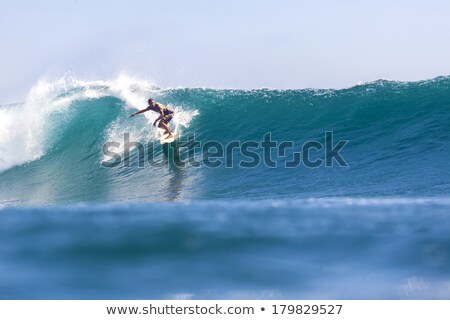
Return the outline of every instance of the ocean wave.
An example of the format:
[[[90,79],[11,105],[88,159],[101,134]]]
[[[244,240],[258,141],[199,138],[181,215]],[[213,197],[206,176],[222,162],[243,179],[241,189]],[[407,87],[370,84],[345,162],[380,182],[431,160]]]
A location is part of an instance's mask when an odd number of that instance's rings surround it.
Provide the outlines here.
[[[94,201],[134,201],[241,198],[258,199],[337,197],[410,197],[447,196],[450,192],[448,165],[449,160],[450,76],[416,82],[398,82],[381,80],[339,90],[329,89],[279,90],[262,89],[252,90],[222,90],[203,88],[158,88],[150,83],[124,76],[110,81],[83,81],[66,77],[56,82],[40,81],[30,92],[25,103],[0,106],[0,200],[19,199],[25,203],[40,203]],[[143,144],[157,141],[160,135],[151,124],[157,118],[157,113],[148,113],[136,118],[128,118],[132,111],[144,108],[149,96],[175,109],[176,115],[172,123],[182,139],[194,135],[202,144],[212,140],[224,145],[232,141],[260,141],[268,132],[275,142],[292,141],[297,149],[287,151],[289,157],[307,141],[323,141],[325,131],[332,131],[335,139],[348,141],[342,153],[349,167],[318,168],[313,170],[305,167],[291,169],[273,168],[262,165],[249,170],[235,165],[231,168],[176,168],[169,166],[158,168],[123,167],[105,168],[100,165],[107,159],[102,151],[106,142],[122,142],[126,132],[131,140]],[[160,158],[168,157],[162,149],[154,154]],[[137,163],[137,152],[132,152],[131,161]],[[194,153],[202,159],[203,153],[200,149]],[[122,157],[124,150],[119,147],[117,151]],[[237,161],[243,159],[242,155],[236,154]]]
[[[0,274],[1,283],[0,297],[7,299],[114,299],[119,298],[138,299],[402,299],[448,299],[450,295],[448,284],[450,259],[449,252],[450,234],[449,199],[406,198],[390,199],[372,197],[361,199],[314,199],[277,201],[229,200],[135,203],[76,204],[52,206],[17,206],[1,209],[0,240],[1,261],[4,272]],[[189,277],[179,277],[188,271]]]

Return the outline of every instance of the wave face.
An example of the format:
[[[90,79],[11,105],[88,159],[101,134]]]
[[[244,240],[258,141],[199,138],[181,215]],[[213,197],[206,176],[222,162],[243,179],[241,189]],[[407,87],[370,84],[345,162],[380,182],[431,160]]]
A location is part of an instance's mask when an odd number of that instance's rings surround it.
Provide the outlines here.
[[[40,204],[57,203],[201,199],[275,199],[279,198],[400,196],[405,197],[449,196],[450,191],[450,151],[450,76],[419,82],[395,82],[382,80],[339,90],[267,90],[158,89],[147,83],[122,77],[113,81],[98,81],[88,82],[66,79],[53,83],[41,82],[31,90],[26,102],[0,107],[0,202],[5,203]],[[279,158],[275,148],[271,154],[277,167],[273,168],[260,164],[254,168],[241,168],[236,163],[249,159],[234,149],[231,169],[223,165],[216,168],[186,166],[182,169],[169,161],[175,152],[178,158],[188,156],[186,148],[177,149],[192,134],[201,143],[216,141],[224,145],[234,141],[261,141],[269,131],[274,142],[292,141],[295,147]],[[332,131],[334,141],[349,140],[340,153],[349,166],[341,167],[334,160],[332,168],[323,166],[313,169],[300,165],[295,168],[284,168],[285,158],[302,149],[302,145],[310,140],[323,143],[326,131]],[[154,159],[164,165],[138,167],[138,150],[131,151],[130,166],[104,167],[100,164],[108,159],[102,152],[103,144],[112,141],[123,143],[123,133],[129,133],[131,140],[142,143],[155,142]],[[133,118],[128,117],[133,111],[144,108],[149,97],[171,106],[177,112],[173,122],[180,134],[181,143],[162,148],[158,144],[159,133],[151,125],[158,115],[149,113]],[[205,151],[199,148],[194,150],[195,159],[205,160]],[[120,147],[115,149],[122,159],[126,155]],[[314,159],[324,153],[318,151],[309,156]],[[254,150],[261,158],[264,152],[259,148]]]

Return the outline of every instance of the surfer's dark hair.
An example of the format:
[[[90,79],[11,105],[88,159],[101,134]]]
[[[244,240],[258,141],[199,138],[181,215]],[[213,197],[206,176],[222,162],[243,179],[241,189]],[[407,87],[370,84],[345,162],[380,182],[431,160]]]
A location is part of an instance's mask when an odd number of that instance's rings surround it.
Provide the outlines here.
[[[149,104],[154,101],[152,98],[149,98],[148,101]]]

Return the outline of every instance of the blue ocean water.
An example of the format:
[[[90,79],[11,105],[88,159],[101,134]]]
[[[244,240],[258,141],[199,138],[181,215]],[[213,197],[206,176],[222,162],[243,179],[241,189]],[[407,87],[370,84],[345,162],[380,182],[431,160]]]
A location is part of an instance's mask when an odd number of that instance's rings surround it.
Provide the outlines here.
[[[447,167],[450,162],[450,76],[417,82],[397,82],[381,80],[339,90],[268,90],[158,89],[144,82],[128,79],[88,82],[66,79],[53,83],[41,82],[32,89],[24,103],[0,106],[0,298],[7,299],[145,299],[176,298],[409,299],[450,299],[450,172]],[[294,146],[281,155],[275,147],[269,154],[275,165],[260,163],[251,168],[239,166],[240,161],[248,161],[249,157],[235,149],[230,152],[230,167],[224,162],[215,169],[203,164],[208,155],[203,148],[192,149],[191,136],[201,145],[212,142],[226,147],[231,141],[260,143],[268,133],[275,144],[291,141]],[[342,167],[334,159],[331,166],[307,167],[304,163],[288,169],[284,164],[310,140],[325,145],[325,132],[332,132],[334,142],[347,141],[340,153],[347,165]],[[177,112],[173,124],[180,135],[180,141],[163,147],[158,143],[159,134],[151,125],[157,114],[128,118],[133,111],[144,108],[148,97],[169,105]],[[144,166],[138,166],[141,151],[137,147],[127,155],[123,148],[125,132],[135,142],[147,147],[149,142],[156,148],[144,153]],[[121,161],[113,166],[103,166],[112,159],[102,152],[107,142],[119,142],[115,150]],[[179,159],[196,159],[199,165],[177,166]],[[325,150],[316,150],[309,155],[311,159],[323,159]],[[264,159],[263,148],[253,148],[254,154]],[[146,159],[151,155],[158,165],[150,165]]]

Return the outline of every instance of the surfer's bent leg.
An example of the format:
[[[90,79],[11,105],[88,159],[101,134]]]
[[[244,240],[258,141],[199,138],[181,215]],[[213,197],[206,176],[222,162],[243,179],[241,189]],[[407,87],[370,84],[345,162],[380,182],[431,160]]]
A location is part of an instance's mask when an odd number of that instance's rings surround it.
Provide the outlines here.
[[[160,128],[165,130],[164,133],[164,134],[171,133],[170,128],[166,125],[164,123],[160,123],[159,126]]]
[[[168,122],[170,122],[172,118],[173,117],[166,117],[168,118],[163,118],[159,123],[159,127],[165,130],[164,134],[168,134],[167,133],[171,136],[172,136],[172,132],[168,125]]]

